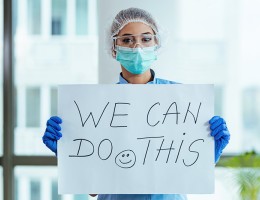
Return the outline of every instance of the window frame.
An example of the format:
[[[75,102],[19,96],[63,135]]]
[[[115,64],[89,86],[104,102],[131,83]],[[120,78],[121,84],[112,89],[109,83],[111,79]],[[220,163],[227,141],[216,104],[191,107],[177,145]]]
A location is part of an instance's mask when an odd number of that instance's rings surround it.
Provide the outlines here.
[[[52,156],[18,156],[14,154],[14,125],[15,119],[14,94],[13,61],[13,8],[13,0],[3,0],[3,41],[3,77],[3,130],[3,154],[0,158],[0,164],[3,168],[3,199],[8,200],[15,200],[15,187],[14,170],[15,166],[57,166],[57,161],[56,157]]]

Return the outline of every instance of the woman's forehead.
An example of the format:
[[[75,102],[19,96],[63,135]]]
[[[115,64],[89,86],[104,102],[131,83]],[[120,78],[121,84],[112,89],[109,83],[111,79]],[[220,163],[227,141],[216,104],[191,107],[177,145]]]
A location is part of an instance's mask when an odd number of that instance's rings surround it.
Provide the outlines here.
[[[122,28],[118,34],[120,36],[128,34],[133,35],[148,33],[154,34],[152,33],[154,33],[153,29],[149,26],[141,22],[131,22],[129,23]]]

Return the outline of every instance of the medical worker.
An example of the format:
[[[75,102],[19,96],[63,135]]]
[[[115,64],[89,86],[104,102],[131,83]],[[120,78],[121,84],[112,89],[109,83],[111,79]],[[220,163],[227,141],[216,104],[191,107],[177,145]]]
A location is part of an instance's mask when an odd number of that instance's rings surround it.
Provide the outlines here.
[[[112,57],[120,63],[122,72],[119,75],[119,80],[118,84],[175,84],[175,82],[158,78],[157,78],[155,73],[151,68],[153,63],[157,58],[158,52],[161,47],[161,38],[160,31],[156,22],[152,16],[147,11],[137,8],[128,8],[130,9],[123,10],[118,13],[113,21],[109,34],[109,40],[111,53]],[[208,120],[211,131],[211,136],[214,137],[215,145],[215,163],[217,163],[223,150],[229,142],[230,134],[227,128],[225,120],[217,115]],[[186,195],[178,194],[98,194],[98,200],[176,200],[185,200],[187,199]],[[62,137],[61,128],[62,119],[56,116],[52,116],[47,122],[47,127],[43,136],[43,143],[52,151],[57,155],[57,141]]]

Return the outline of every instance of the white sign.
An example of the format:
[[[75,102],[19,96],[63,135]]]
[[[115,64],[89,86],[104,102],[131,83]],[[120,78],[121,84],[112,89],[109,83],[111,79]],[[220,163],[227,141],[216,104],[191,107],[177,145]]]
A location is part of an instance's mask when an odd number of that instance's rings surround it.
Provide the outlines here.
[[[174,193],[182,194],[195,193],[214,193],[214,141],[211,136],[208,122],[214,113],[214,103],[213,85],[188,85],[182,84],[160,85],[136,85],[130,84],[114,85],[69,85],[59,86],[59,92],[58,112],[63,121],[62,125],[62,132],[63,136],[58,143],[59,194],[153,194],[157,193],[161,194]]]

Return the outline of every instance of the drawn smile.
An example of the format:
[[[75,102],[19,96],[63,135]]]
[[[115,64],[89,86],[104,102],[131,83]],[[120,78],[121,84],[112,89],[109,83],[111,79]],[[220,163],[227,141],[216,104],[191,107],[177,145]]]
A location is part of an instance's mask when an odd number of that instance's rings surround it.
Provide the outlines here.
[[[127,162],[122,162],[119,158],[119,161],[123,164],[127,164],[131,162],[133,161],[131,160]]]
[[[127,150],[121,151],[115,158],[115,163],[121,168],[130,168],[134,166],[136,161],[136,156],[134,152],[132,150],[128,149]]]

